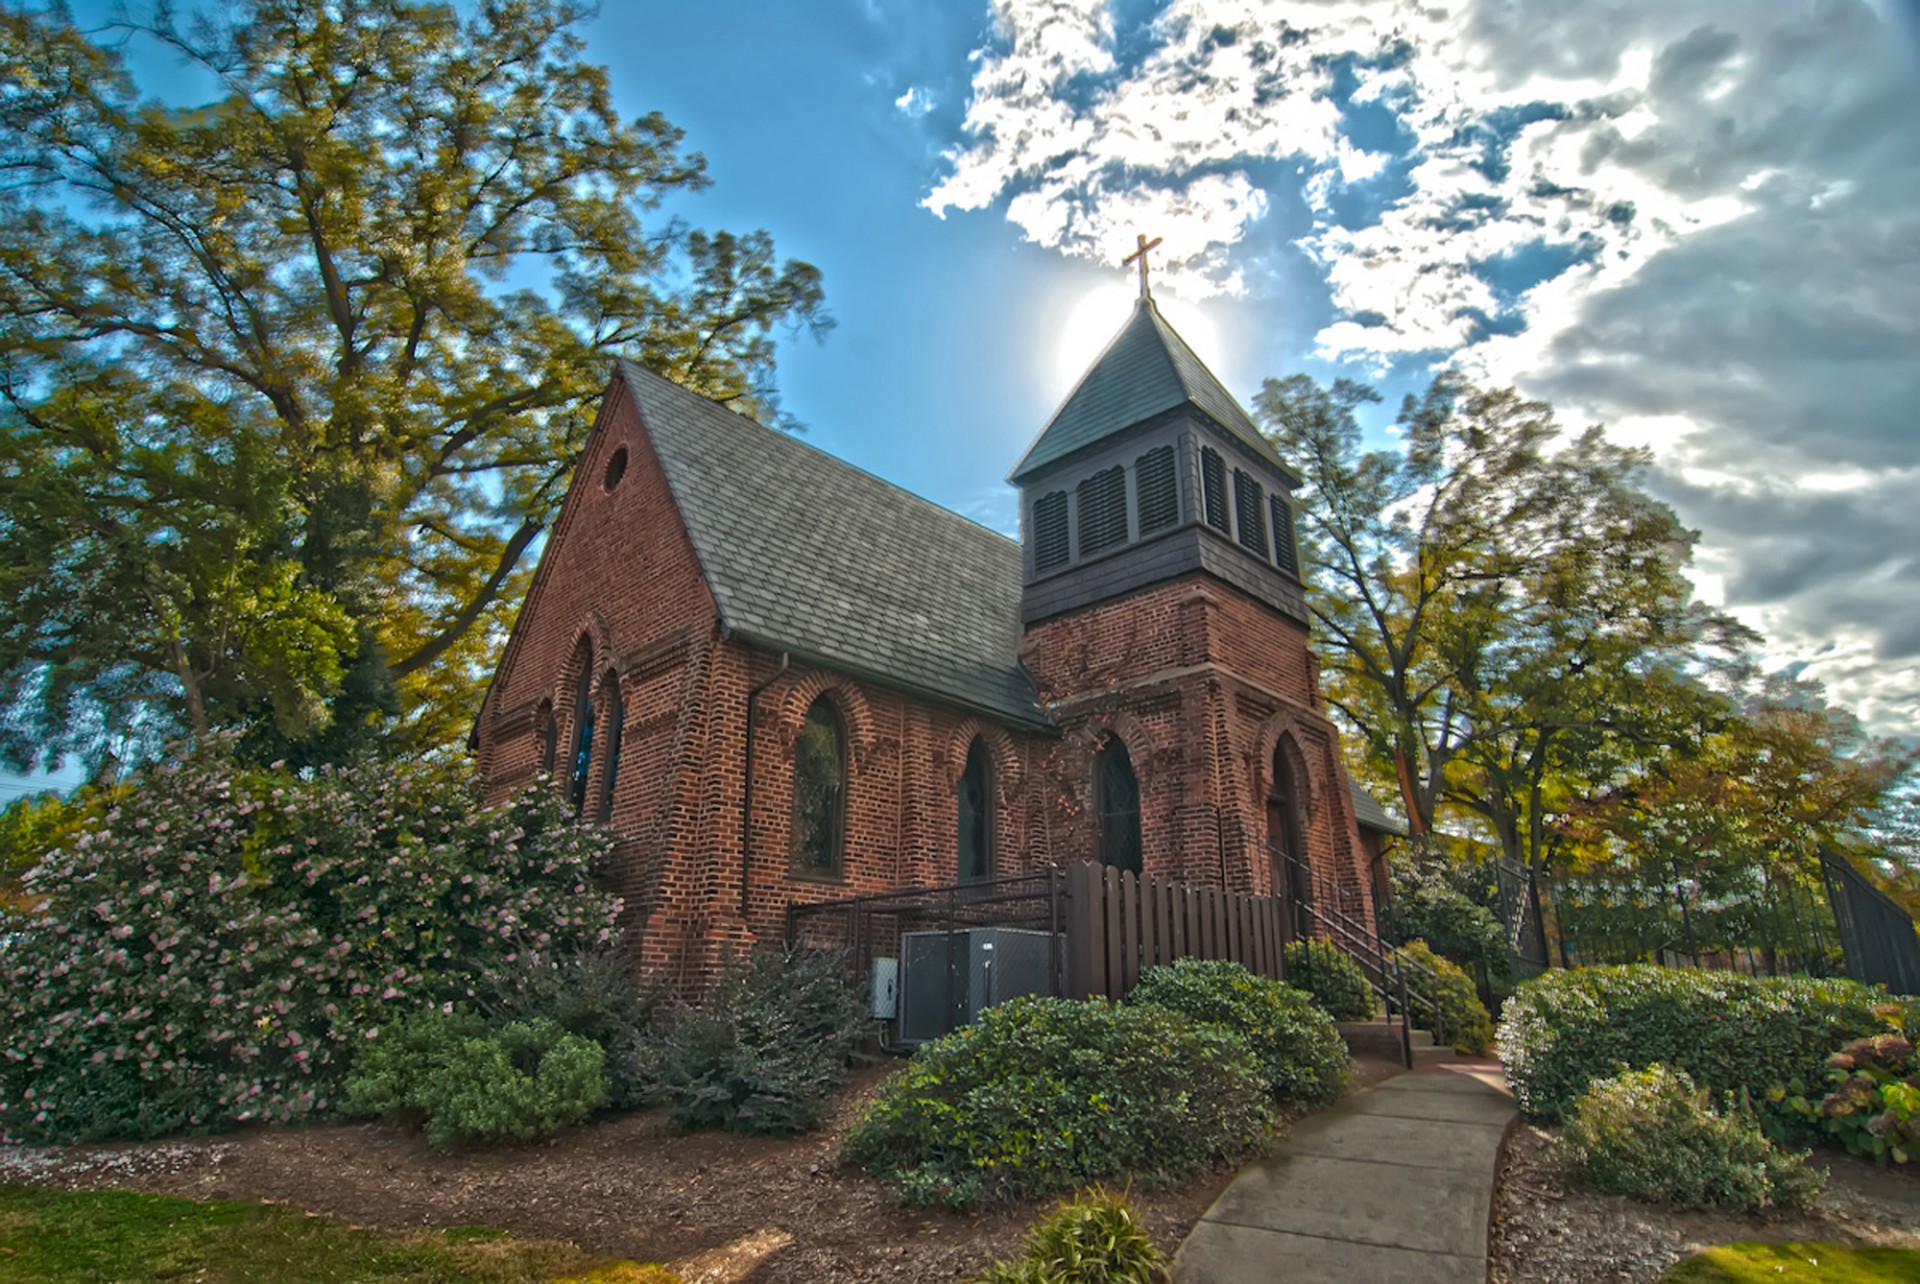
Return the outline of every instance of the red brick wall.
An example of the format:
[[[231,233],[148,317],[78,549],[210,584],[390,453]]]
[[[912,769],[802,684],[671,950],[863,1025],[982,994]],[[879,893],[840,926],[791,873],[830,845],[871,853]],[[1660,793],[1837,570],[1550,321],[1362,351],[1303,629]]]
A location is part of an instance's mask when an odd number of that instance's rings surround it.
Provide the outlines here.
[[[1361,849],[1332,726],[1319,709],[1317,673],[1304,628],[1230,586],[1198,573],[1038,624],[1029,631],[1022,656],[1065,735],[1047,761],[1056,797],[1054,858],[1063,862],[1096,855],[1097,823],[1093,814],[1092,755],[1103,736],[1115,733],[1129,745],[1141,789],[1145,872],[1271,894],[1266,800],[1273,781],[1274,754],[1284,739],[1297,748],[1301,786],[1303,844],[1316,871],[1344,888],[1371,913],[1367,855]]]
[[[1197,574],[1035,626],[1022,654],[1063,733],[1058,737],[997,723],[747,647],[720,634],[717,611],[638,416],[625,396],[608,397],[492,688],[478,728],[478,761],[493,800],[536,777],[548,718],[557,748],[554,787],[565,789],[574,737],[574,685],[584,653],[599,687],[615,672],[626,715],[609,825],[619,836],[615,876],[648,973],[695,986],[711,979],[731,951],[781,933],[788,904],[955,881],[958,782],[972,737],[984,737],[993,763],[995,872],[1094,857],[1093,754],[1108,731],[1127,741],[1139,781],[1146,871],[1268,893],[1265,803],[1277,744],[1289,743],[1302,764],[1305,844],[1317,869],[1367,895],[1367,878],[1332,728],[1320,711],[1305,630],[1235,589]],[[789,854],[795,738],[814,699],[831,701],[848,738],[842,875],[825,880],[794,873]],[[596,821],[608,763],[609,701],[602,696],[586,815]],[[755,690],[747,904],[740,892],[749,692]],[[625,474],[610,492],[603,485],[611,458],[627,450]]]

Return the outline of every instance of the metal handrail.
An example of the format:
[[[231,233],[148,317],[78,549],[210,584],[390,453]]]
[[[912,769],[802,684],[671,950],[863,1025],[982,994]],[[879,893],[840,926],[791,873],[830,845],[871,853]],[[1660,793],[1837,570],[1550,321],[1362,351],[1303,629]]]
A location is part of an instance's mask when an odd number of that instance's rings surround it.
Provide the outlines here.
[[[1438,976],[1432,969],[1408,956],[1400,947],[1387,945],[1372,926],[1346,912],[1344,908],[1352,899],[1348,892],[1294,854],[1273,850],[1273,854],[1304,876],[1309,895],[1298,906],[1322,930],[1329,942],[1354,959],[1371,988],[1385,1005],[1388,1022],[1399,1015],[1405,1063],[1411,1066],[1412,1014],[1417,1006],[1430,1016],[1435,1043],[1445,1043],[1445,1019],[1438,1000]],[[1408,985],[1409,972],[1426,985]],[[1338,903],[1343,907],[1335,910],[1330,903]]]

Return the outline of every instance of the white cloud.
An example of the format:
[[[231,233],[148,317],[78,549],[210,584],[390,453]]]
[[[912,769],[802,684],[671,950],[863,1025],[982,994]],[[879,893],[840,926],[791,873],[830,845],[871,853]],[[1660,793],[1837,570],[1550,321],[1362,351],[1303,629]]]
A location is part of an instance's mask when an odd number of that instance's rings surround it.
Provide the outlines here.
[[[923,87],[911,86],[893,101],[895,108],[909,118],[923,117],[934,109],[936,103],[931,93]]]
[[[1655,449],[1682,517],[1703,529],[1703,581],[1767,631],[1781,660],[1819,657],[1818,675],[1884,727],[1920,731],[1920,571],[1920,509],[1912,485],[1920,450],[1920,59],[1913,31],[1862,0],[1597,0],[1537,7],[1489,0],[1307,0],[1281,7],[1250,0],[1167,0],[1145,28],[1124,30],[1100,0],[997,0],[995,42],[976,57],[964,133],[926,204],[935,213],[1000,206],[1029,239],[1072,255],[1113,262],[1140,230],[1166,237],[1156,272],[1186,294],[1264,290],[1243,243],[1282,200],[1303,200],[1313,223],[1299,244],[1324,274],[1335,317],[1316,337],[1322,355],[1376,369],[1400,360],[1446,362],[1553,399],[1568,422],[1609,421]]]

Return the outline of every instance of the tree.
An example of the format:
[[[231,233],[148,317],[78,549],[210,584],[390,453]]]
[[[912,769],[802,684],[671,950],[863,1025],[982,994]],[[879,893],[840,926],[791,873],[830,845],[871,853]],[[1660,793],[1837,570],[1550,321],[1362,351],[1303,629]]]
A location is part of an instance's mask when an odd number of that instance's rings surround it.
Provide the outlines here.
[[[1304,375],[1268,381],[1255,403],[1266,433],[1305,473],[1302,543],[1313,580],[1309,600],[1322,643],[1328,699],[1400,790],[1417,837],[1430,834],[1443,807],[1471,813],[1491,828],[1508,860],[1539,865],[1550,841],[1549,811],[1584,764],[1595,770],[1627,740],[1654,741],[1672,735],[1677,691],[1673,667],[1706,632],[1733,627],[1693,608],[1682,572],[1694,537],[1639,487],[1647,456],[1611,445],[1594,429],[1555,449],[1560,430],[1549,407],[1507,390],[1481,390],[1450,373],[1404,404],[1398,422],[1404,449],[1363,451],[1356,411],[1379,396],[1370,388],[1343,380],[1326,390]]]
[[[1662,947],[1694,954],[1746,944],[1805,953],[1817,946],[1820,887],[1821,850],[1866,854],[1864,840],[1916,760],[1915,750],[1867,736],[1851,714],[1829,707],[1815,685],[1772,678],[1722,692],[1722,714],[1697,742],[1664,755],[1569,808],[1563,824],[1567,861],[1576,880],[1625,882],[1635,894],[1613,898],[1612,917],[1627,916],[1653,926],[1627,926],[1641,943],[1635,954]]]
[[[659,114],[625,121],[612,106],[606,72],[581,60],[580,7],[565,0],[487,0],[463,17],[451,5],[400,0],[247,0],[183,24],[165,4],[102,35],[155,42],[217,87],[210,101],[189,106],[142,99],[117,47],[75,29],[61,9],[0,11],[0,411],[9,440],[1,466],[0,700],[11,734],[0,748],[15,766],[99,753],[110,736],[247,723],[284,748],[355,738],[392,708],[414,744],[447,743],[468,727],[488,660],[527,581],[527,558],[554,515],[614,354],[631,356],[706,394],[776,422],[773,331],[830,326],[816,269],[776,260],[770,238],[642,223],[666,195],[704,185],[703,162]]]

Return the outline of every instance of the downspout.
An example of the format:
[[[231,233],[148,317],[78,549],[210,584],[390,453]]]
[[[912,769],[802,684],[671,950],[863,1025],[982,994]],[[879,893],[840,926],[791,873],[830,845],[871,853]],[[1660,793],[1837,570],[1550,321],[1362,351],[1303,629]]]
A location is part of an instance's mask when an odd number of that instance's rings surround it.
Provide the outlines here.
[[[764,681],[751,689],[746,698],[744,772],[740,841],[740,889],[739,910],[742,923],[746,923],[749,912],[749,888],[751,819],[754,779],[755,737],[755,702],[762,693],[787,673],[790,666],[790,654],[783,650],[778,668]]]

